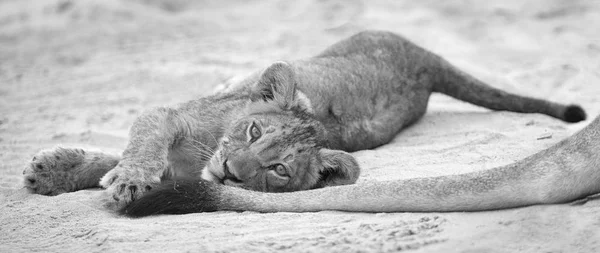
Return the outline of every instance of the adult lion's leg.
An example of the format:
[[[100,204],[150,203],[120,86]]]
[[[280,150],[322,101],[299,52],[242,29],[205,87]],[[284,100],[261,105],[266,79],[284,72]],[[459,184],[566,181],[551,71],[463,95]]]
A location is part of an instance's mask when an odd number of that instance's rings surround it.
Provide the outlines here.
[[[62,193],[75,191],[88,188],[99,187],[99,179],[116,166],[120,159],[120,156],[97,151],[93,151],[76,148],[70,148],[56,147],[52,149],[42,150],[37,153],[23,171],[25,187],[34,193],[46,195],[57,195]]]
[[[364,183],[284,193],[270,193],[250,191],[243,189],[221,185],[206,181],[169,181],[122,210],[124,214],[135,217],[166,213],[184,213],[226,210],[270,212],[308,212],[330,210],[368,212],[428,212],[475,211],[510,208],[538,204],[564,203],[579,199],[587,198],[574,203],[580,204],[589,199],[597,198],[600,193],[600,115],[591,124],[579,132],[547,149],[514,163],[486,170],[457,175]]]

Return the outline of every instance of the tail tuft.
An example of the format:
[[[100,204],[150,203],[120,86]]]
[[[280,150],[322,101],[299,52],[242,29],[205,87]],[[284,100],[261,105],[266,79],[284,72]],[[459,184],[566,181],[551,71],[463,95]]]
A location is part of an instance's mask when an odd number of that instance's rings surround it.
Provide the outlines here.
[[[586,119],[586,114],[584,110],[578,105],[569,105],[565,111],[563,117],[563,119],[567,122],[574,123],[578,122],[583,121]]]
[[[119,212],[123,215],[131,217],[140,217],[158,214],[181,214],[199,212],[211,212],[219,210],[219,197],[220,185],[210,182],[202,180],[176,180],[172,181],[165,181],[158,186],[144,194],[141,198],[134,201],[120,210]]]

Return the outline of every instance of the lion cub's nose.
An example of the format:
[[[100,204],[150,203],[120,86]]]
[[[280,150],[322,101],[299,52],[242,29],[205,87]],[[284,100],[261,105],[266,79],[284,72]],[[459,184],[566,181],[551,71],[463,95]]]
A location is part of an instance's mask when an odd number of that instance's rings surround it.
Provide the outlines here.
[[[241,181],[247,180],[255,175],[257,170],[261,168],[261,165],[256,157],[248,152],[246,152],[234,157],[230,157],[225,163],[226,170],[224,171],[226,176],[228,172],[235,178]]]

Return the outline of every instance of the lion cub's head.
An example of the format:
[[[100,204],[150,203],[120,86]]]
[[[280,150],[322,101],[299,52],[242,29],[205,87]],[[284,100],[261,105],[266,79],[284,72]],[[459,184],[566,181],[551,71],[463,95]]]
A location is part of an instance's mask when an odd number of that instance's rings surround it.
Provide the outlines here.
[[[321,187],[354,183],[359,176],[360,170],[356,160],[349,154],[343,151],[327,149],[326,129],[313,117],[310,101],[296,87],[294,71],[287,63],[279,62],[273,64],[263,72],[258,82],[252,87],[251,96],[252,101],[236,120],[226,130],[215,153],[202,173],[202,177],[207,180],[257,191],[282,192],[312,189]]]

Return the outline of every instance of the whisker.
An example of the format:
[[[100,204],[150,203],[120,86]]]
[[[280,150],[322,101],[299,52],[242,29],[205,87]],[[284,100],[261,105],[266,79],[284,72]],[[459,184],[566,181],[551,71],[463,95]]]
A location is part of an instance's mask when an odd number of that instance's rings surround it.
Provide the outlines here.
[[[198,154],[200,154],[208,156],[211,156],[215,153],[209,150],[206,150],[202,148],[192,144],[190,145],[188,145],[192,148],[194,148],[195,152],[196,150]]]
[[[218,141],[213,134],[209,131],[205,129],[201,129],[199,130],[203,130],[211,136],[215,143],[215,145],[218,145],[219,142]]]
[[[210,160],[214,156],[214,152],[211,148],[204,144],[196,140],[191,140],[191,145],[185,146],[189,148],[190,154],[197,158],[199,158],[202,160]],[[200,145],[200,147],[195,145],[196,143]]]
[[[214,150],[207,145],[199,141],[191,139],[192,143],[192,144],[196,143],[200,145],[206,149],[207,150],[202,150],[206,152],[207,152],[211,155],[214,155]],[[199,147],[195,146],[194,147],[199,149]]]
[[[200,150],[186,150],[189,152],[186,152],[195,158],[202,161],[207,161],[213,158],[212,157],[212,156],[205,154],[204,154],[201,152],[194,152],[197,151],[202,151]]]

